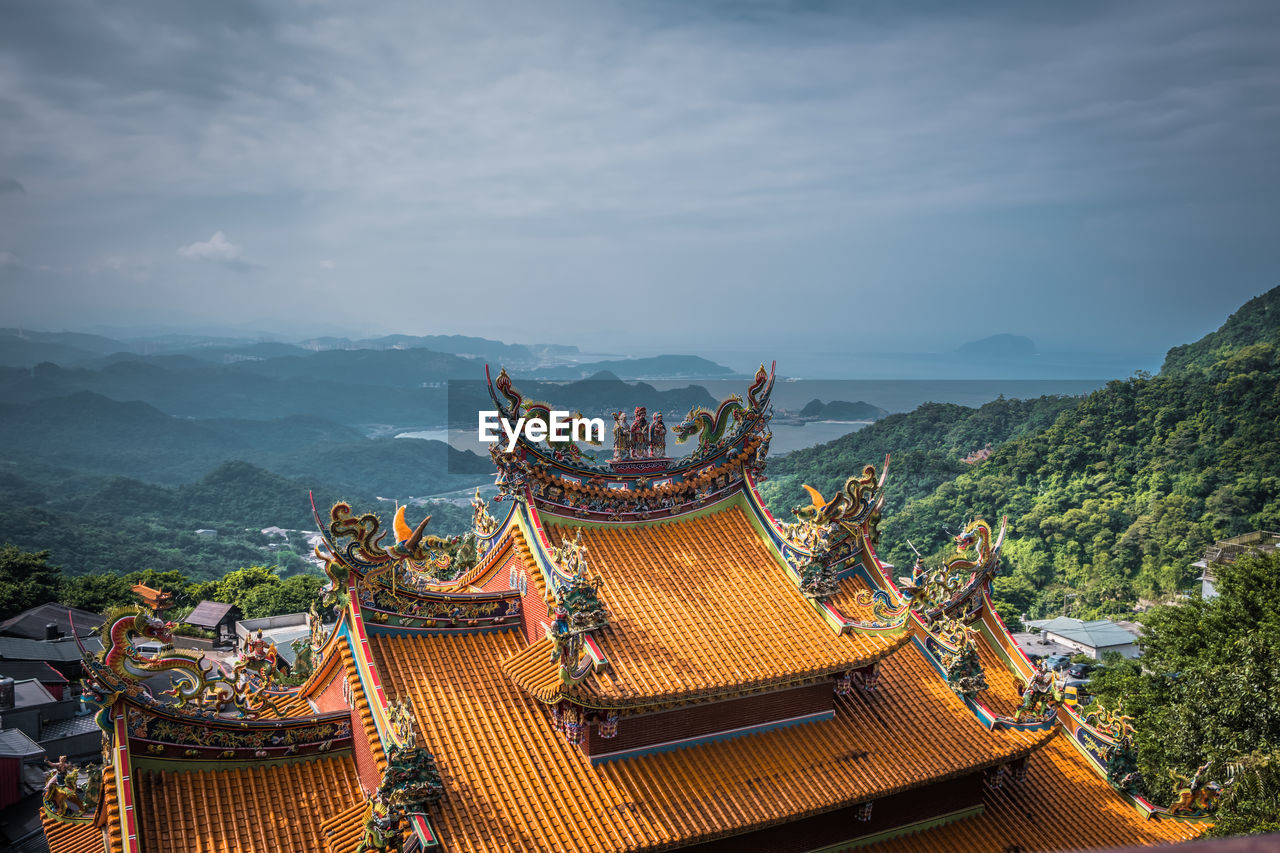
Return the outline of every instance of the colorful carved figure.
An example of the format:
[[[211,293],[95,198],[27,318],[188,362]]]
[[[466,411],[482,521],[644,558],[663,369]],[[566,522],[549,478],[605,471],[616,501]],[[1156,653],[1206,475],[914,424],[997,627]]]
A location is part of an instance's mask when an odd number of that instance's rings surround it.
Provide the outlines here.
[[[498,523],[487,509],[487,503],[481,496],[479,487],[477,487],[474,496],[471,501],[473,512],[473,529],[476,535],[486,537],[492,535],[497,529]]]
[[[648,455],[649,439],[649,428],[646,407],[636,405],[630,427],[629,456],[633,458],[641,458]]]
[[[385,797],[379,793],[373,799],[366,814],[364,832],[360,844],[356,849],[356,853],[368,853],[368,851],[384,851],[395,853],[402,850],[403,833],[401,827],[402,820],[399,811],[390,807]]]
[[[666,440],[667,430],[661,412],[655,412],[649,427],[649,456],[653,458],[664,458],[666,454]]]
[[[567,685],[579,683],[591,670],[593,662],[585,652],[584,635],[608,624],[608,612],[599,597],[599,588],[602,582],[598,575],[592,580],[587,579],[586,546],[581,543],[581,528],[573,541],[567,540],[553,551],[553,556],[562,572],[570,575],[569,579],[558,584],[556,591],[557,607],[549,633],[553,643],[551,661],[560,663],[559,672],[562,682]]]
[[[1020,723],[1032,720],[1049,720],[1054,717],[1063,699],[1063,694],[1053,672],[1044,662],[1039,662],[1033,676],[1023,690],[1021,702],[1014,716],[1014,721]]]
[[[614,423],[613,431],[614,443],[613,459],[624,459],[629,458],[631,449],[631,433],[626,413],[620,411],[613,413]]]
[[[1206,778],[1211,761],[1200,766],[1190,778],[1171,770],[1168,773],[1175,783],[1175,798],[1168,811],[1172,815],[1195,816],[1206,816],[1214,811],[1223,791],[1223,786]]]
[[[424,813],[431,804],[439,801],[444,793],[444,785],[432,754],[424,748],[416,746],[400,745],[391,747],[387,753],[388,764],[377,794],[385,799],[389,811],[405,814]]]
[[[972,635],[974,631],[960,624],[960,638],[957,649],[954,653],[944,653],[941,661],[946,671],[946,681],[956,693],[967,698],[971,698],[988,689],[983,670],[978,657],[977,647]]]
[[[1106,777],[1111,785],[1122,791],[1129,793],[1138,793],[1144,788],[1144,781],[1137,765],[1137,750],[1132,737],[1132,730],[1124,734],[1104,751]]]
[[[810,537],[810,554],[802,558],[799,566],[801,575],[799,585],[802,595],[816,601],[824,601],[834,595],[839,590],[839,583],[836,572],[830,561],[830,543],[825,529],[815,528],[816,537]]]
[[[65,755],[61,755],[56,763],[46,760],[49,769],[43,790],[43,807],[51,816],[64,817],[84,814],[85,806],[81,799],[78,784],[79,770],[70,763]]]

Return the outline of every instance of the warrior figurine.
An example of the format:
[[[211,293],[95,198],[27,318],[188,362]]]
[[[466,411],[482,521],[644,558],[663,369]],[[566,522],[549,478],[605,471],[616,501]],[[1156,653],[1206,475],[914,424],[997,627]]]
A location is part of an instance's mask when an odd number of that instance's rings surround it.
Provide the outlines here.
[[[646,407],[637,405],[634,410],[633,419],[631,425],[630,454],[631,458],[641,458],[647,455],[648,435],[648,421],[646,415]]]
[[[615,422],[613,430],[614,434],[614,459],[625,459],[630,455],[631,439],[626,412],[614,412],[613,416]]]
[[[661,412],[655,412],[649,427],[649,455],[653,458],[664,458],[666,454],[666,437],[667,429],[663,421],[663,416]]]

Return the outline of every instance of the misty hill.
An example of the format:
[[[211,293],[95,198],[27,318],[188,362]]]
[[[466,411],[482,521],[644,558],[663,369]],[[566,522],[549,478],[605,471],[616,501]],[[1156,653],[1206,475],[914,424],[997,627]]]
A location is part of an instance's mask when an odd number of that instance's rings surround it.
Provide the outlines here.
[[[877,420],[888,415],[889,411],[862,401],[853,402],[843,401],[833,401],[825,403],[819,399],[814,399],[805,405],[798,414],[803,418],[818,418],[832,420],[860,421],[865,420]]]
[[[338,486],[403,496],[428,494],[463,487],[491,473],[491,462],[433,441],[365,438],[356,430],[313,416],[291,416],[270,420],[211,419],[199,420],[172,417],[145,403],[114,401],[93,393],[81,392],[66,397],[42,399],[28,404],[0,404],[0,458],[19,465],[40,461],[99,474],[118,475],[169,485],[190,482],[223,462],[245,459],[288,477],[313,477]]]
[[[229,462],[196,481],[173,489],[122,477],[95,476],[37,463],[23,465],[19,474],[11,464],[0,463],[0,499],[9,511],[0,515],[0,541],[31,551],[50,549],[52,562],[70,575],[132,572],[139,569],[178,570],[194,578],[209,579],[249,564],[277,564],[287,571],[308,570],[301,555],[309,550],[303,541],[289,541],[283,549],[258,531],[266,525],[313,531],[309,493],[314,489],[316,504],[322,514],[337,500],[347,500],[359,511],[376,511],[389,524],[390,505],[378,501],[370,491],[341,489],[313,481],[288,479],[243,462]],[[470,510],[437,503],[413,512],[433,514],[429,530],[442,536],[462,533],[470,524]],[[196,535],[196,529],[213,529],[215,536]]]
[[[965,355],[985,357],[999,357],[1022,358],[1034,356],[1037,351],[1034,342],[1028,337],[1009,334],[996,334],[979,340],[966,343],[957,348],[956,352]]]
[[[706,389],[695,385],[660,391],[645,382],[628,383],[609,371],[600,371],[587,378],[567,383],[543,382],[525,379],[517,375],[512,380],[526,401],[536,400],[545,402],[556,408],[580,411],[586,416],[607,418],[615,411],[632,412],[636,406],[645,406],[649,412],[661,411],[668,419],[681,418],[693,407],[713,407],[718,403]],[[467,427],[475,424],[475,411],[481,407],[492,408],[486,386],[467,383],[464,389],[456,385],[451,389],[450,408],[464,410]],[[464,390],[476,398],[474,403],[460,404]]]
[[[653,357],[630,359],[608,360],[538,369],[531,374],[536,378],[550,380],[571,380],[585,378],[601,372],[607,372],[623,379],[696,379],[727,378],[734,375],[734,370],[698,356],[682,355],[662,355]]]
[[[783,515],[802,500],[799,484],[806,481],[828,492],[845,475],[894,451],[884,523],[883,555],[901,567],[913,559],[908,539],[936,562],[947,549],[948,533],[978,514],[992,521],[1008,514],[1011,534],[1005,548],[1005,570],[995,582],[997,604],[1006,617],[1060,612],[1064,593],[1076,594],[1081,618],[1126,612],[1138,597],[1171,596],[1195,581],[1193,563],[1213,541],[1252,530],[1280,528],[1280,349],[1275,338],[1278,289],[1249,302],[1215,333],[1198,343],[1170,350],[1165,373],[1119,381],[1078,400],[996,401],[976,411],[926,405],[909,414],[892,416],[838,441],[788,455],[770,467],[773,480],[764,487],[774,510]],[[958,459],[989,442],[995,448],[989,458],[968,466]],[[1005,414],[993,423],[987,415]]]
[[[1264,344],[1280,347],[1280,288],[1276,288],[1248,301],[1225,322],[1221,328],[1192,343],[1172,348],[1168,353],[1162,368],[1162,374],[1195,368],[1205,369],[1232,352],[1251,345]]]

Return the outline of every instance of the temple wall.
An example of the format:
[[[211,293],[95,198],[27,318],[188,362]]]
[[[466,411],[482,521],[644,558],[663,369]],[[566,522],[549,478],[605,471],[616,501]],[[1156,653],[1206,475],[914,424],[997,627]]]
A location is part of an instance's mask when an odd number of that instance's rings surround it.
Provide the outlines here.
[[[747,727],[768,725],[808,715],[834,712],[834,690],[832,682],[825,680],[817,684],[686,707],[635,717],[624,717],[619,721],[618,734],[612,739],[601,738],[597,727],[590,727],[582,745],[583,752],[594,758],[607,758],[609,754],[660,746],[688,739],[711,737],[719,733]]]

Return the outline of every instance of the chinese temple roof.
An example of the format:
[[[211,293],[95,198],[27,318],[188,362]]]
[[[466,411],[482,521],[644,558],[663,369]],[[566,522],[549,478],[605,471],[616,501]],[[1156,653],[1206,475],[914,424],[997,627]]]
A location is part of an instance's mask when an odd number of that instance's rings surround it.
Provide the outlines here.
[[[1197,838],[1205,827],[1201,824],[1144,818],[1084,764],[1082,758],[1064,737],[1055,737],[1031,756],[1026,780],[986,792],[983,814],[942,826],[886,840],[867,848],[878,853],[935,853],[939,851],[1082,850],[1102,847],[1158,845]]]
[[[143,851],[183,851],[187,853],[225,853],[232,850],[280,851],[288,850],[309,851],[323,849],[319,835],[320,824],[325,816],[363,801],[353,757],[346,755],[299,761],[272,766],[237,767],[228,769],[177,771],[143,770],[134,774]]]
[[[139,679],[159,664],[132,656],[137,638],[168,634],[165,624],[144,614],[117,616],[104,656],[85,655],[111,751],[95,816],[45,824],[53,853],[104,850],[108,853],[312,850],[353,853],[384,830],[451,851],[653,851],[718,842],[723,846],[820,825],[858,848],[906,853],[1078,848],[1185,840],[1203,829],[1108,785],[1104,768],[1125,744],[1127,718],[1112,714],[1095,726],[1068,708],[1018,650],[988,598],[1004,534],[975,519],[957,539],[958,556],[936,572],[917,565],[899,590],[873,552],[885,474],[868,465],[828,501],[816,492],[793,526],[778,524],[754,491],[767,453],[771,373],[762,367],[748,393],[671,426],[677,436],[699,438],[691,460],[667,459],[662,421],[616,417],[614,458],[597,464],[570,447],[525,443],[513,453],[495,453],[500,497],[512,507],[499,522],[476,494],[474,535],[441,539],[396,517],[394,544],[384,546],[378,517],[338,503],[321,526],[330,604],[341,614],[332,634],[313,610],[311,650],[317,668],[302,687],[263,710],[235,693],[243,721],[220,709],[161,707],[142,693]],[[499,410],[535,415],[547,405],[523,400],[503,371],[491,389]],[[171,652],[172,663],[199,677],[192,661]]]
[[[432,820],[450,851],[529,850],[649,850],[689,844],[825,811],[1026,755],[1053,735],[1049,732],[989,732],[976,725],[953,692],[935,677],[915,646],[902,647],[882,663],[879,692],[871,697],[856,694],[837,700],[835,718],[593,766],[551,728],[545,708],[511,684],[500,663],[526,647],[516,632],[411,638],[373,637],[374,659],[391,695],[409,697],[425,742],[432,744],[447,790]]]
[[[508,661],[504,667],[514,680],[542,702],[552,702],[561,694],[593,707],[634,706],[694,697],[733,694],[796,683],[865,666],[909,640],[907,632],[837,635],[787,575],[779,559],[753,527],[741,502],[731,502],[700,515],[647,524],[579,527],[552,519],[545,531],[554,547],[581,531],[590,570],[601,577],[600,597],[612,615],[608,625],[598,632],[598,644],[609,664],[607,672],[595,674],[571,688],[563,688],[543,643],[536,643]]]

